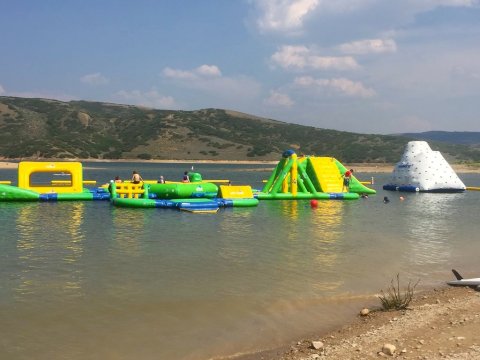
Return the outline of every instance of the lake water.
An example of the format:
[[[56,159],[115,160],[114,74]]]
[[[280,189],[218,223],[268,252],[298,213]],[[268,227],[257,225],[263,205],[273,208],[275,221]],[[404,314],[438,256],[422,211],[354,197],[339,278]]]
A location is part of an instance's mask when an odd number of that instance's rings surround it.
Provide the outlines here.
[[[470,191],[460,194],[406,194],[404,202],[399,199],[400,194],[380,190],[390,174],[355,174],[363,181],[375,176],[377,195],[353,201],[322,201],[317,209],[311,209],[308,201],[261,201],[257,208],[222,209],[216,214],[191,214],[168,209],[134,209],[114,208],[107,202],[0,203],[0,359],[210,359],[274,347],[310,334],[327,330],[346,321],[364,305],[380,305],[374,294],[387,287],[398,272],[403,285],[421,279],[420,287],[440,286],[452,278],[451,267],[470,276],[479,276],[478,257],[480,250],[478,231],[480,192]],[[177,180],[192,165],[84,163],[84,178],[105,182],[117,175],[127,179],[135,168],[147,180],[163,175],[169,180]],[[259,189],[272,170],[268,165],[200,165],[194,167],[206,179],[231,179],[234,184],[247,184]],[[458,174],[468,186],[480,186],[479,174]],[[0,180],[16,180],[16,170],[0,170]],[[391,198],[389,205],[381,202],[385,195]]]

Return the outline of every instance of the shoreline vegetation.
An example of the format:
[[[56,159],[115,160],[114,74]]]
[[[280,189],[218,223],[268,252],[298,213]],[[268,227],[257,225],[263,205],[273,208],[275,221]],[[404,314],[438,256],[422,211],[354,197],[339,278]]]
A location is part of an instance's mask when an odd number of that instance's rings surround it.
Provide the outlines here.
[[[36,160],[26,159],[23,161],[75,161],[95,163],[128,163],[175,164],[214,164],[263,165],[271,165],[272,170],[279,161],[268,161],[218,160],[152,160],[130,159],[113,160],[97,159],[46,159]],[[366,172],[367,173],[388,173],[393,172],[394,164],[376,163],[353,163],[351,164],[343,164],[348,168],[353,168],[358,173]],[[456,173],[480,173],[480,164],[451,164],[451,166]],[[0,169],[16,169],[18,165],[19,160],[0,160]]]

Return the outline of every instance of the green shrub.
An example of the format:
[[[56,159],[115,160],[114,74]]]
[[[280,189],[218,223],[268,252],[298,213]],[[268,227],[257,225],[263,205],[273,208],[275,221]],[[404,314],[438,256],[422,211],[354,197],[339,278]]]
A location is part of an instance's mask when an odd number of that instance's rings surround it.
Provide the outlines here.
[[[409,281],[407,288],[401,291],[400,286],[399,274],[397,274],[396,284],[394,284],[394,279],[391,280],[391,284],[386,293],[382,289],[379,298],[382,305],[382,309],[386,311],[391,310],[399,310],[406,309],[412,300],[413,299],[414,291],[420,280],[418,280],[412,287],[411,281]]]

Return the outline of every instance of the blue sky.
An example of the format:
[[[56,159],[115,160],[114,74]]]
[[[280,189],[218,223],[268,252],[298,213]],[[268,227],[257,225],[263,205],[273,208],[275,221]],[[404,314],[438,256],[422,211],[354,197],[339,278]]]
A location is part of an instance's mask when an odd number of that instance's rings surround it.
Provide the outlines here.
[[[0,19],[0,95],[51,98],[62,100],[87,100],[139,105],[161,109],[192,110],[207,108],[224,108],[298,124],[363,133],[389,133],[436,130],[459,131],[480,131],[480,0],[169,0],[139,0],[135,1],[113,0],[17,0],[2,2]]]

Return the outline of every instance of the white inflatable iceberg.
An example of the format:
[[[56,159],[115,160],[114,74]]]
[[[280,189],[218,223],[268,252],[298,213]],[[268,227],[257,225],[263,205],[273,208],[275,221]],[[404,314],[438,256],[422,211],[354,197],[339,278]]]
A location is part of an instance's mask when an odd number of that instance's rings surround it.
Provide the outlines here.
[[[444,158],[439,151],[433,151],[426,141],[412,141],[407,144],[403,154],[401,160],[395,165],[390,183],[382,187],[385,190],[410,191],[411,192],[419,191],[424,192],[461,192],[466,190],[465,186],[452,168]]]

